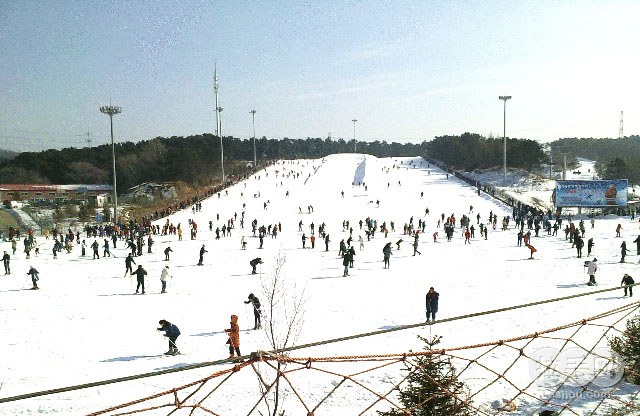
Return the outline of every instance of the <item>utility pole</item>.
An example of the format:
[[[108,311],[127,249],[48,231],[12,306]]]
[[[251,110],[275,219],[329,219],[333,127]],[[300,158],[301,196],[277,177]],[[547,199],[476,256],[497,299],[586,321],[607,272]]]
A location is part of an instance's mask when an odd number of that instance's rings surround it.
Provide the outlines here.
[[[507,170],[506,155],[506,104],[507,100],[511,99],[511,96],[499,96],[499,99],[503,101],[504,103],[503,127],[503,186],[506,186],[506,174]]]
[[[113,220],[114,224],[118,224],[117,207],[117,186],[116,169],[115,148],[114,144],[113,123],[113,116],[122,112],[121,106],[119,107],[108,105],[110,106],[106,106],[100,107],[100,111],[104,114],[109,115],[110,119],[111,142],[112,150],[113,177],[113,187],[114,205],[114,209]]]
[[[354,119],[352,120],[353,124],[353,130],[354,148],[354,153],[356,153],[356,143],[357,145],[356,138],[356,125],[357,119]]]
[[[91,144],[92,140],[91,138],[91,134],[88,130],[86,134],[87,138],[86,141],[88,144],[89,148],[91,148]]]
[[[256,144],[255,123],[255,115],[256,111],[254,108],[250,112],[251,115],[252,113],[253,136],[253,140],[254,160],[254,169],[258,168],[257,167],[257,163]]]
[[[621,111],[620,114],[620,122],[619,133],[619,137],[620,139],[624,137],[623,132],[623,111]]]

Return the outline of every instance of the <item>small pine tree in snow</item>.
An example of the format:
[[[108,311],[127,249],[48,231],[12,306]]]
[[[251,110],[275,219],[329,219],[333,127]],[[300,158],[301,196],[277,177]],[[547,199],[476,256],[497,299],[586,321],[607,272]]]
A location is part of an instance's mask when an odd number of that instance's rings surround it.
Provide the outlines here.
[[[432,354],[423,356],[419,356],[407,364],[405,371],[411,372],[406,380],[407,385],[399,390],[399,400],[404,408],[391,410],[384,412],[378,411],[379,416],[464,416],[471,415],[471,409],[467,399],[467,391],[464,383],[458,380],[458,376],[449,358],[438,354]],[[442,337],[438,336],[428,339],[418,336],[426,345],[425,350],[429,351],[440,342]]]
[[[616,408],[610,407],[604,416],[636,416],[638,413],[638,405],[637,401],[633,400],[627,405],[622,405]]]
[[[628,320],[625,329],[620,336],[609,339],[609,345],[611,349],[621,357],[624,363],[627,382],[628,381],[635,384],[640,384],[640,315]]]

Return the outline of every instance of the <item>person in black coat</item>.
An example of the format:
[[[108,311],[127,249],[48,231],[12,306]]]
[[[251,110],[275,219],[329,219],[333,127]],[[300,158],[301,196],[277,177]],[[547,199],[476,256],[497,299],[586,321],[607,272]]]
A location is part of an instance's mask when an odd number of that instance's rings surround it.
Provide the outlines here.
[[[624,263],[626,255],[629,250],[626,247],[626,241],[623,241],[620,247],[621,251],[621,256],[620,263]]]
[[[344,239],[340,241],[339,246],[339,256],[341,256],[345,253],[347,249]]]
[[[202,246],[199,252],[199,261],[197,265],[203,265],[203,259],[204,253],[205,253],[209,252],[205,249],[205,245],[202,245]]]
[[[349,256],[349,267],[352,268],[354,267],[354,259],[356,254],[355,249],[353,246],[350,246],[347,250],[347,252]]]
[[[131,249],[131,255],[134,256],[135,256],[137,252],[137,248],[135,242],[132,240],[131,239],[128,243],[128,248]]]
[[[10,272],[10,256],[5,250],[2,258],[5,272],[5,276],[6,275],[12,274]]]
[[[632,242],[634,242],[636,243],[637,255],[640,255],[640,235]]]
[[[160,320],[159,323],[162,326],[156,330],[165,332],[165,337],[169,337],[169,351],[166,352],[165,355],[176,355],[180,353],[177,347],[176,343],[177,337],[181,334],[179,328],[175,325],[165,320]]]
[[[577,258],[581,258],[582,256],[582,249],[584,246],[584,241],[580,235],[579,234],[576,234],[575,238],[574,236],[574,242],[577,252]]]
[[[342,263],[344,267],[343,276],[344,277],[345,277],[349,275],[348,270],[349,272],[349,267],[352,257],[352,256],[349,251],[347,251],[342,255],[343,261]]]
[[[131,275],[133,272],[132,268],[132,264],[136,264],[136,263],[131,254],[132,253],[128,253],[127,257],[125,259],[126,270],[125,271],[125,276],[126,278],[127,274]]]
[[[253,307],[254,317],[254,330],[261,329],[261,304],[258,298],[252,293],[250,293],[247,301],[244,301],[245,305],[251,303]]]
[[[133,273],[137,275],[137,285],[136,292],[134,293],[138,294],[139,293],[139,289],[142,288],[142,294],[145,294],[144,280],[144,276],[148,273],[143,269],[142,265],[138,265],[138,266],[137,270]]]
[[[435,317],[438,310],[439,293],[435,291],[433,287],[430,287],[425,299],[426,303],[426,310],[427,322],[431,321],[435,321]]]
[[[249,262],[252,267],[252,271],[251,274],[256,274],[256,268],[258,264],[263,264],[263,261],[260,259],[262,258],[255,258]]]
[[[99,258],[99,245],[95,239],[94,241],[91,246],[91,247],[93,250],[93,259]]]
[[[164,251],[165,257],[165,261],[169,261],[170,259],[170,254],[168,254],[174,251],[170,248],[172,247],[166,247]]]
[[[385,269],[390,267],[390,255],[392,254],[391,247],[391,243],[388,243],[384,246],[383,251],[383,255],[384,267]]]
[[[103,252],[103,257],[111,257],[109,240],[108,239],[104,239]]]
[[[624,275],[621,282],[621,286],[623,286],[624,290],[624,296],[627,296],[627,289],[629,292],[629,296],[631,297],[632,296],[632,292],[633,286],[635,283],[634,279],[629,275],[628,274],[624,274]]]

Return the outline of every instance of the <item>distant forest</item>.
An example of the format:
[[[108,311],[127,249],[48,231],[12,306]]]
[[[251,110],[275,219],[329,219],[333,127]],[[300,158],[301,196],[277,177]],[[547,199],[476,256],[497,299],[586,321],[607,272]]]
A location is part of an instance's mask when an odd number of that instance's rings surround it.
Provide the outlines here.
[[[143,182],[158,182],[181,181],[197,186],[205,186],[219,183],[221,174],[220,163],[220,140],[211,133],[186,137],[157,138],[136,143],[128,142],[116,144],[117,187],[120,192]],[[112,182],[112,161],[110,144],[95,147],[75,148],[20,153],[12,159],[0,161],[0,183],[107,184]],[[357,142],[357,151],[379,157],[402,156],[428,156],[441,161],[453,168],[467,171],[479,168],[488,168],[502,165],[502,139],[485,138],[477,134],[465,133],[459,136],[443,136],[416,144],[379,141]],[[353,141],[314,138],[300,139],[269,139],[263,137],[256,140],[258,165],[275,159],[319,158],[336,153],[353,153]],[[224,137],[225,175],[243,175],[251,169],[250,164],[253,160],[253,140]],[[532,140],[508,139],[508,167],[531,169],[548,159],[540,144]]]
[[[12,151],[0,149],[0,161],[13,158],[17,156],[20,153]]]
[[[550,144],[552,158],[558,162],[566,155],[568,160],[572,160],[577,157],[585,158],[596,161],[595,167],[599,175],[605,179],[628,179],[632,183],[640,183],[640,136],[635,135],[617,139],[571,138],[560,139]]]

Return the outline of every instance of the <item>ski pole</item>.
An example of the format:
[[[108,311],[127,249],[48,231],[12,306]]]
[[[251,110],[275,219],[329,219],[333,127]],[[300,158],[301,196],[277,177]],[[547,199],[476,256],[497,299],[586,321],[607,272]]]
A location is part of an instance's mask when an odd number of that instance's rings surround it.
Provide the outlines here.
[[[249,319],[247,315],[246,307],[247,305],[245,304],[244,314],[244,318],[245,322],[249,322]]]

